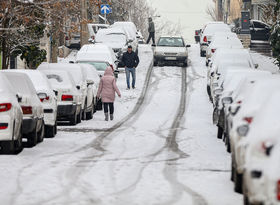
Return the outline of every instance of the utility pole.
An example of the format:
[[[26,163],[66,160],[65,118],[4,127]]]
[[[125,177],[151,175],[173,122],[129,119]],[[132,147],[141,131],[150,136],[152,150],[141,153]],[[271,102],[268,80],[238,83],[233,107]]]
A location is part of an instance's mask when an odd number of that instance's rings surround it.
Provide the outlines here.
[[[88,15],[87,8],[87,4],[88,0],[81,0],[81,19],[80,26],[81,24],[80,37],[80,41],[81,47],[86,44],[88,43],[88,38],[89,38],[87,29]]]

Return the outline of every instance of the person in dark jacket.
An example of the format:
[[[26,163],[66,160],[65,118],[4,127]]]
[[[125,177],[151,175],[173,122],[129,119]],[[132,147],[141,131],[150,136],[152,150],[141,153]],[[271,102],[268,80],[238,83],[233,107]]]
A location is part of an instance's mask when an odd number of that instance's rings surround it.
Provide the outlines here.
[[[154,46],[155,44],[155,29],[154,22],[153,22],[151,17],[149,17],[148,22],[149,20],[149,25],[148,29],[149,35],[147,42],[147,44],[149,43],[152,38],[153,44]]]
[[[132,46],[128,46],[128,48],[127,52],[124,53],[123,56],[122,60],[125,67],[126,76],[127,84],[127,89],[130,89],[130,72],[132,76],[132,86],[133,90],[135,88],[136,78],[136,67],[137,67],[139,63],[139,59],[138,55],[134,52],[132,50]]]

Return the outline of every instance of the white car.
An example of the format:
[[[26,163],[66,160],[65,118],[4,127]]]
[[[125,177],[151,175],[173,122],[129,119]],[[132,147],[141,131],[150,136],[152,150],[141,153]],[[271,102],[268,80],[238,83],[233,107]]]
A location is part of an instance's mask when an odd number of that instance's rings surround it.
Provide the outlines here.
[[[114,51],[118,58],[119,59],[121,59],[124,52],[126,52],[129,43],[127,34],[120,28],[109,28],[107,29],[100,29],[97,33],[95,38],[95,42],[98,43],[102,43],[111,47]]]
[[[243,144],[247,137],[245,136],[247,135],[246,131],[254,121],[259,112],[268,99],[278,91],[280,87],[280,77],[268,77],[261,80],[261,79],[255,82],[254,85],[247,94],[240,105],[240,108],[232,115],[230,133],[230,143],[232,154],[232,167],[233,177],[235,184],[235,191],[241,192],[242,181],[242,177],[244,169],[244,154],[245,152]]]
[[[76,84],[73,78],[70,74],[69,72],[61,70],[41,70],[41,72],[45,74],[54,90],[57,92],[57,102],[58,106],[57,115],[57,120],[60,121],[69,121],[70,125],[76,125],[78,122],[78,118],[80,118],[81,108],[81,94],[77,88],[76,89]]]
[[[14,154],[22,150],[22,134],[23,114],[21,108],[18,101],[22,100],[18,98],[17,95],[9,81],[4,74],[0,71],[0,97],[1,95],[0,102],[0,141],[1,153],[6,154],[10,154],[10,153]]]
[[[280,94],[279,90],[271,95],[261,109],[251,124],[247,135],[243,141],[242,145],[243,149],[239,150],[244,154],[244,159],[243,188],[244,200],[251,204],[264,204],[267,200],[265,196],[265,184],[263,172],[265,168],[270,157],[270,153],[272,148],[279,142],[279,135],[280,127],[278,126],[280,113],[279,101],[280,99]],[[279,161],[275,161],[274,163],[279,163]]]
[[[93,45],[84,45],[81,49],[77,54],[76,59],[76,63],[85,63],[93,65],[98,71],[99,75],[103,76],[104,72],[108,66],[112,66],[115,72],[118,68],[118,61],[111,47],[108,46],[103,44],[95,44]]]
[[[91,41],[95,40],[95,37],[97,33],[99,30],[100,29],[106,29],[110,26],[107,24],[87,24],[89,35],[89,37]]]
[[[264,204],[265,205],[271,205],[271,204],[275,205],[279,205],[280,203],[280,152],[280,144],[278,141],[277,145],[275,145],[271,151],[267,150],[267,154],[270,155],[270,156],[262,173],[263,174],[264,188],[264,192],[263,194],[265,199]]]
[[[78,89],[81,94],[82,110],[80,114],[78,119],[78,123],[80,123],[82,119],[86,119],[86,113],[88,112],[92,112],[93,107],[91,101],[87,101],[88,85],[86,78],[86,72],[82,69],[80,65],[76,64],[64,63],[42,63],[38,68],[38,70],[63,70],[69,72],[73,78],[76,84],[76,88]]]
[[[37,95],[36,91],[32,82],[26,73],[21,73],[10,70],[2,71],[6,76],[11,83],[15,91],[21,99],[19,103],[22,109],[23,115],[23,127],[22,125],[23,138],[27,138],[27,142],[29,147],[35,146],[38,142],[42,142],[44,138],[44,116],[43,107],[40,100]]]
[[[154,51],[154,66],[161,65],[169,64],[176,65],[182,64],[183,66],[187,66],[188,64],[188,52],[187,47],[190,47],[190,45],[186,45],[182,36],[161,36],[158,41]]]
[[[212,86],[211,84],[216,77],[218,66],[221,73],[224,65],[233,66],[243,66],[247,67],[256,68],[258,67],[258,65],[253,63],[253,61],[251,55],[247,49],[237,49],[223,48],[219,48],[214,54],[211,61],[210,65],[207,69],[207,91],[210,98],[211,99],[212,99],[210,86]]]
[[[96,110],[97,100],[97,95],[100,79],[100,78],[97,71],[95,67],[89,64],[80,64],[80,65],[86,72],[86,78],[88,86],[88,88],[87,101],[91,101],[92,109],[86,112],[86,118],[87,120],[92,119],[93,115],[93,114]]]
[[[239,49],[244,48],[241,42],[235,33],[223,32],[218,32],[214,34],[212,41],[207,48],[206,53],[206,66],[208,66],[208,65],[211,60],[212,55],[214,54],[217,49],[222,48],[237,48]]]
[[[51,86],[48,81],[48,80],[44,74],[37,70],[16,70],[16,72],[26,73],[32,82],[36,90],[38,96],[42,104],[44,112],[44,116],[45,130],[46,137],[54,137],[57,131],[57,99],[52,87]]]
[[[122,28],[127,34],[129,39],[129,43],[132,47],[134,52],[138,53],[138,40],[137,35],[138,37],[138,32],[136,27],[134,23],[132,22],[126,22],[118,21],[120,22],[116,22],[109,27],[116,28]]]
[[[217,32],[231,32],[231,31],[230,27],[222,22],[210,22],[205,26],[200,35],[201,35],[200,40],[200,55],[201,57],[205,57],[207,48],[208,46],[211,42],[213,35]]]

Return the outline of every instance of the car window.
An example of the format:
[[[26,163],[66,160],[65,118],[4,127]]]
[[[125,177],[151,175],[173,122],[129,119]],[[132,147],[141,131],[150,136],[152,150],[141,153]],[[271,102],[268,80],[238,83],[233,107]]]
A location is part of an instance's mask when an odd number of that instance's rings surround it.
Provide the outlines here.
[[[56,74],[48,74],[46,75],[49,80],[54,80],[58,82],[59,83],[63,82],[63,78],[60,76]]]
[[[166,37],[161,37],[158,42],[158,46],[176,47],[184,47],[184,42],[182,38]]]
[[[260,22],[258,22],[254,21],[253,24],[255,28],[266,28],[266,25]]]
[[[98,71],[105,71],[108,66],[110,66],[109,63],[105,62],[100,62],[86,61],[80,61],[77,63],[83,63],[93,65],[96,69]]]

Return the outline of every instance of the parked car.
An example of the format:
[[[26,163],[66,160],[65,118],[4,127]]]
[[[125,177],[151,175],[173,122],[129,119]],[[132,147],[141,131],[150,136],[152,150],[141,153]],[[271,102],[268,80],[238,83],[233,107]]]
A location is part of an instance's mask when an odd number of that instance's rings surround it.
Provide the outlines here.
[[[69,72],[61,70],[47,69],[42,69],[41,72],[45,74],[54,90],[57,92],[57,102],[58,106],[57,111],[57,120],[60,121],[69,121],[70,125],[75,125],[79,122],[80,114],[82,109],[82,105],[81,94],[78,89],[77,90],[76,84],[72,76]]]
[[[175,65],[181,64],[184,66],[188,66],[188,52],[187,47],[190,47],[190,45],[185,45],[185,43],[183,37],[179,36],[161,36],[158,41],[156,47],[154,51],[154,66],[168,64],[177,64]]]
[[[232,166],[233,177],[235,185],[235,189],[238,193],[242,191],[242,183],[244,168],[244,157],[245,149],[243,145],[246,140],[247,131],[251,125],[254,121],[256,116],[266,102],[275,92],[279,90],[280,84],[279,77],[273,79],[270,75],[261,79],[257,80],[251,88],[247,93],[246,97],[242,101],[242,103],[239,103],[239,107],[231,117],[231,124],[229,127],[230,133],[229,135],[232,154],[233,159]]]
[[[223,68],[227,66],[241,66],[246,67],[257,68],[259,64],[254,64],[251,55],[247,49],[238,49],[224,48],[220,48],[215,52],[213,56],[209,67],[207,71],[207,91],[210,99],[212,99],[212,90],[215,90],[216,84],[212,84],[217,78],[217,73],[219,72],[223,72]],[[224,71],[226,70],[225,68]]]
[[[90,41],[95,40],[95,37],[97,33],[99,30],[100,29],[106,29],[110,26],[107,24],[87,24],[89,35],[89,37]]]
[[[269,145],[267,151],[266,149],[266,154],[270,155],[268,161],[264,167],[264,169],[262,173],[263,177],[264,185],[263,184],[264,190],[263,196],[265,200],[265,205],[273,204],[274,205],[279,205],[280,203],[280,163],[278,163],[280,160],[280,144],[278,141],[277,143],[270,152]]]
[[[217,32],[231,32],[231,31],[228,25],[227,25],[222,22],[211,22],[207,24],[202,31],[200,37],[200,55],[201,57],[205,57],[206,55],[206,51],[208,46],[211,42],[213,35]]]
[[[86,119],[86,113],[88,112],[92,112],[93,106],[92,107],[92,102],[86,99],[90,99],[90,96],[87,96],[88,92],[87,82],[86,78],[86,74],[85,70],[82,69],[80,65],[76,64],[62,63],[53,63],[47,64],[49,63],[42,63],[38,68],[38,70],[61,70],[68,71],[75,81],[76,87],[81,94],[81,100],[82,104],[81,109],[81,113],[79,113],[78,119],[78,123],[80,123],[82,119]]]
[[[37,70],[20,70],[20,69],[15,72],[26,73],[32,82],[43,107],[44,113],[45,134],[46,137],[53,137],[56,135],[57,131],[57,98],[53,89],[49,83],[48,80],[44,74]]]
[[[75,49],[80,49],[81,46],[80,41],[80,34],[73,34],[70,36],[66,36],[65,40],[66,42],[66,46],[72,49],[74,48]]]
[[[222,48],[235,48],[240,49],[244,48],[241,42],[235,33],[231,33],[227,32],[226,33],[222,32],[216,32],[213,37],[212,40],[212,41],[207,48],[206,53],[206,66],[208,66],[208,65],[211,60],[212,55],[214,54],[217,49]]]
[[[138,53],[138,39],[139,35],[136,27],[134,23],[132,22],[118,21],[120,22],[116,22],[109,27],[116,28],[120,28],[124,30],[127,33],[128,37],[129,45],[131,45],[134,52]]]
[[[23,73],[16,72],[16,71],[9,70],[7,71],[2,71],[11,83],[15,91],[21,99],[19,103],[22,109],[23,115],[23,127],[22,125],[23,138],[27,138],[27,142],[29,147],[35,146],[38,142],[42,142],[44,138],[44,116],[43,107],[37,94],[33,84],[27,74]]]
[[[84,69],[86,72],[86,77],[88,89],[87,100],[93,102],[91,103],[92,109],[91,107],[87,107],[90,108],[86,113],[86,120],[92,119],[93,118],[93,114],[96,110],[96,106],[98,101],[97,96],[97,94],[99,86],[100,78],[98,74],[98,72],[95,67],[89,64],[80,64],[83,70]]]
[[[108,66],[112,66],[117,75],[118,65],[118,61],[111,47],[108,46],[103,44],[95,44],[93,45],[84,45],[81,49],[77,54],[76,59],[76,63],[85,63],[93,65],[98,71],[99,75],[103,76],[104,72]]]
[[[14,90],[10,82],[2,72],[0,72],[0,97],[1,95],[0,102],[0,145],[1,149],[0,150],[2,154],[15,154],[20,151],[21,151],[23,147],[22,142],[22,134],[23,118],[23,114],[19,103],[22,99]]]
[[[251,40],[268,41],[270,37],[271,27],[267,24],[261,21],[252,19],[251,21],[250,19],[250,28]],[[241,29],[240,27],[236,29],[236,33],[240,33]]]
[[[200,37],[201,29],[199,30],[195,30],[195,42],[198,43],[200,42]]]
[[[249,127],[248,134],[244,137],[243,143],[240,142],[240,147],[241,155],[243,154],[244,171],[243,176],[243,189],[244,201],[248,204],[263,204],[267,202],[265,195],[264,177],[263,172],[268,163],[270,156],[271,151],[276,144],[279,143],[279,132],[280,130],[278,125],[280,112],[279,103],[280,98],[280,94],[279,90],[272,94],[270,98],[267,98],[267,100],[260,111],[258,113]],[[277,186],[274,186],[274,192],[276,192]],[[274,163],[279,164],[276,160]]]
[[[121,59],[123,54],[123,53],[127,51],[128,43],[129,45],[128,37],[124,31],[122,29],[118,28],[110,28],[108,29],[101,29],[97,32],[95,40],[96,43],[102,43],[112,48],[116,55],[118,59]]]

